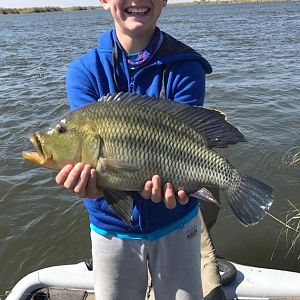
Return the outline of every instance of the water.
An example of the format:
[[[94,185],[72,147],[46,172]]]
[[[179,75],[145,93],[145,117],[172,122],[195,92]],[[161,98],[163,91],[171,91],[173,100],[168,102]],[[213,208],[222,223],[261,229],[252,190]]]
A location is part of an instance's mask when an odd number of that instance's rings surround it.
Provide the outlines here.
[[[50,124],[68,110],[65,92],[65,74],[67,66],[74,58],[97,45],[97,34],[113,26],[112,21],[107,11],[93,11],[68,12],[6,16],[0,16],[0,106],[1,110],[0,145],[0,295],[13,286],[21,277],[37,269],[57,264],[75,263],[90,256],[90,249],[88,217],[80,199],[55,184],[53,175],[50,171],[34,167],[21,159],[21,152],[30,148],[28,138],[29,134]],[[280,161],[287,150],[300,144],[300,35],[300,2],[282,3],[221,5],[168,6],[164,11],[159,26],[164,30],[198,50],[209,60],[215,72],[207,78],[206,105],[225,111],[233,124],[240,128],[249,142],[222,151],[240,170],[266,181],[276,188],[276,201],[270,212],[283,219],[290,209],[287,199],[300,209],[300,168],[287,167]],[[213,233],[217,253],[237,262],[254,265],[300,271],[299,241],[291,248],[291,240],[298,237],[291,232],[280,234],[283,226],[267,216],[258,226],[243,228],[222,200],[223,207]]]

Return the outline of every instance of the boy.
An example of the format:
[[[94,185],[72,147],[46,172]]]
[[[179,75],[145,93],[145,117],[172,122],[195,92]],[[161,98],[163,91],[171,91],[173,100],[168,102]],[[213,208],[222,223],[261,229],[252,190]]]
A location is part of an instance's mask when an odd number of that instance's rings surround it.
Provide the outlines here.
[[[56,182],[63,185],[83,198],[90,215],[92,248],[96,299],[108,300],[112,299],[133,300],[141,300],[145,298],[148,267],[151,274],[156,300],[190,300],[203,299],[200,272],[200,223],[198,215],[198,200],[187,196],[184,191],[179,191],[176,196],[169,182],[161,187],[160,177],[156,174],[147,182],[140,196],[142,201],[135,201],[132,219],[132,227],[120,220],[110,208],[103,196],[101,189],[96,186],[96,171],[89,166],[80,163],[75,166],[67,165],[57,175]],[[202,105],[204,100],[205,82],[205,74],[212,72],[208,62],[199,54],[187,46],[159,30],[156,25],[162,10],[167,4],[166,0],[100,0],[105,10],[109,10],[114,20],[115,28],[100,35],[98,47],[90,51],[73,62],[69,68],[67,76],[67,92],[71,110],[97,100],[105,94],[126,91],[171,99],[194,105]]]

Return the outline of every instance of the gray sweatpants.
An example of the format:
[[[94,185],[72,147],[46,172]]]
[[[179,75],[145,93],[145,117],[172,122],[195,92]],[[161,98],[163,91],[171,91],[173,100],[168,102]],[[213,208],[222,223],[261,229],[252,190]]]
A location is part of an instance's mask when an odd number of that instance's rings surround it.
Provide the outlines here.
[[[97,300],[144,300],[147,288],[148,276],[148,267],[150,272],[152,280],[154,293],[156,300],[203,300],[202,291],[200,268],[201,270],[200,247],[200,222],[199,215],[181,228],[159,239],[153,241],[145,240],[139,240],[121,239],[111,236],[103,236],[91,231],[95,294]]]

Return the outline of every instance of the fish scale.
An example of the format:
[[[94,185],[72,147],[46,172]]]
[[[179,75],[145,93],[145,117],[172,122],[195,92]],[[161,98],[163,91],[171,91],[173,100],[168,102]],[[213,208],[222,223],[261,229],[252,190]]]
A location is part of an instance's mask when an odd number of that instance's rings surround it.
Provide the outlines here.
[[[109,178],[104,179],[110,182],[110,186],[121,189],[133,190],[137,189],[141,190],[144,182],[154,174],[160,175],[163,183],[170,181],[176,191],[183,188],[187,193],[192,193],[196,191],[203,185],[218,185],[222,187],[228,185],[226,177],[216,176],[216,174],[224,174],[221,169],[226,167],[225,162],[221,165],[217,162],[222,161],[222,157],[208,149],[202,149],[198,146],[204,143],[202,136],[197,135],[193,129],[188,127],[186,129],[181,122],[177,122],[170,118],[158,118],[155,110],[151,111],[142,109],[137,105],[126,106],[119,104],[119,109],[112,112],[112,107],[108,105],[97,118],[104,119],[98,130],[108,150],[103,152],[108,159],[124,160],[138,167],[141,171],[137,173],[129,174],[125,177],[119,174],[108,174]],[[163,156],[154,157],[158,153],[163,153]],[[96,119],[91,110],[91,119]],[[169,180],[170,174],[174,174],[172,180]],[[191,136],[194,140],[191,148]],[[104,180],[99,179],[101,184]],[[147,118],[147,122],[143,121]],[[215,163],[216,167],[212,167]],[[125,124],[121,126],[117,125]]]

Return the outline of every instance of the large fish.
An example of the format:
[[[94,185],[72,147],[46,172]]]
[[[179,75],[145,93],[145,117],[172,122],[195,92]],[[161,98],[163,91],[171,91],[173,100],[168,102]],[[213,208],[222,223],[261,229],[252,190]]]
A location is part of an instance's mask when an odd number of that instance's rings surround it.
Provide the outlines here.
[[[245,140],[240,131],[227,122],[224,114],[214,110],[188,105],[173,101],[128,93],[119,93],[100,98],[98,102],[86,105],[70,112],[54,127],[47,131],[36,133],[31,137],[31,141],[35,147],[37,152],[23,152],[23,157],[27,160],[48,168],[59,170],[65,165],[80,162],[88,163],[97,170],[97,185],[103,189],[104,194],[110,205],[124,222],[130,223],[132,212],[132,191],[142,191],[145,182],[155,174],[160,175],[162,183],[170,182],[176,192],[182,189],[187,193],[209,198],[208,194],[203,193],[202,187],[216,186],[223,190],[231,208],[239,220],[246,226],[257,223],[264,215],[271,205],[274,197],[272,188],[265,184],[251,177],[240,173],[224,158],[211,148],[225,147]]]

